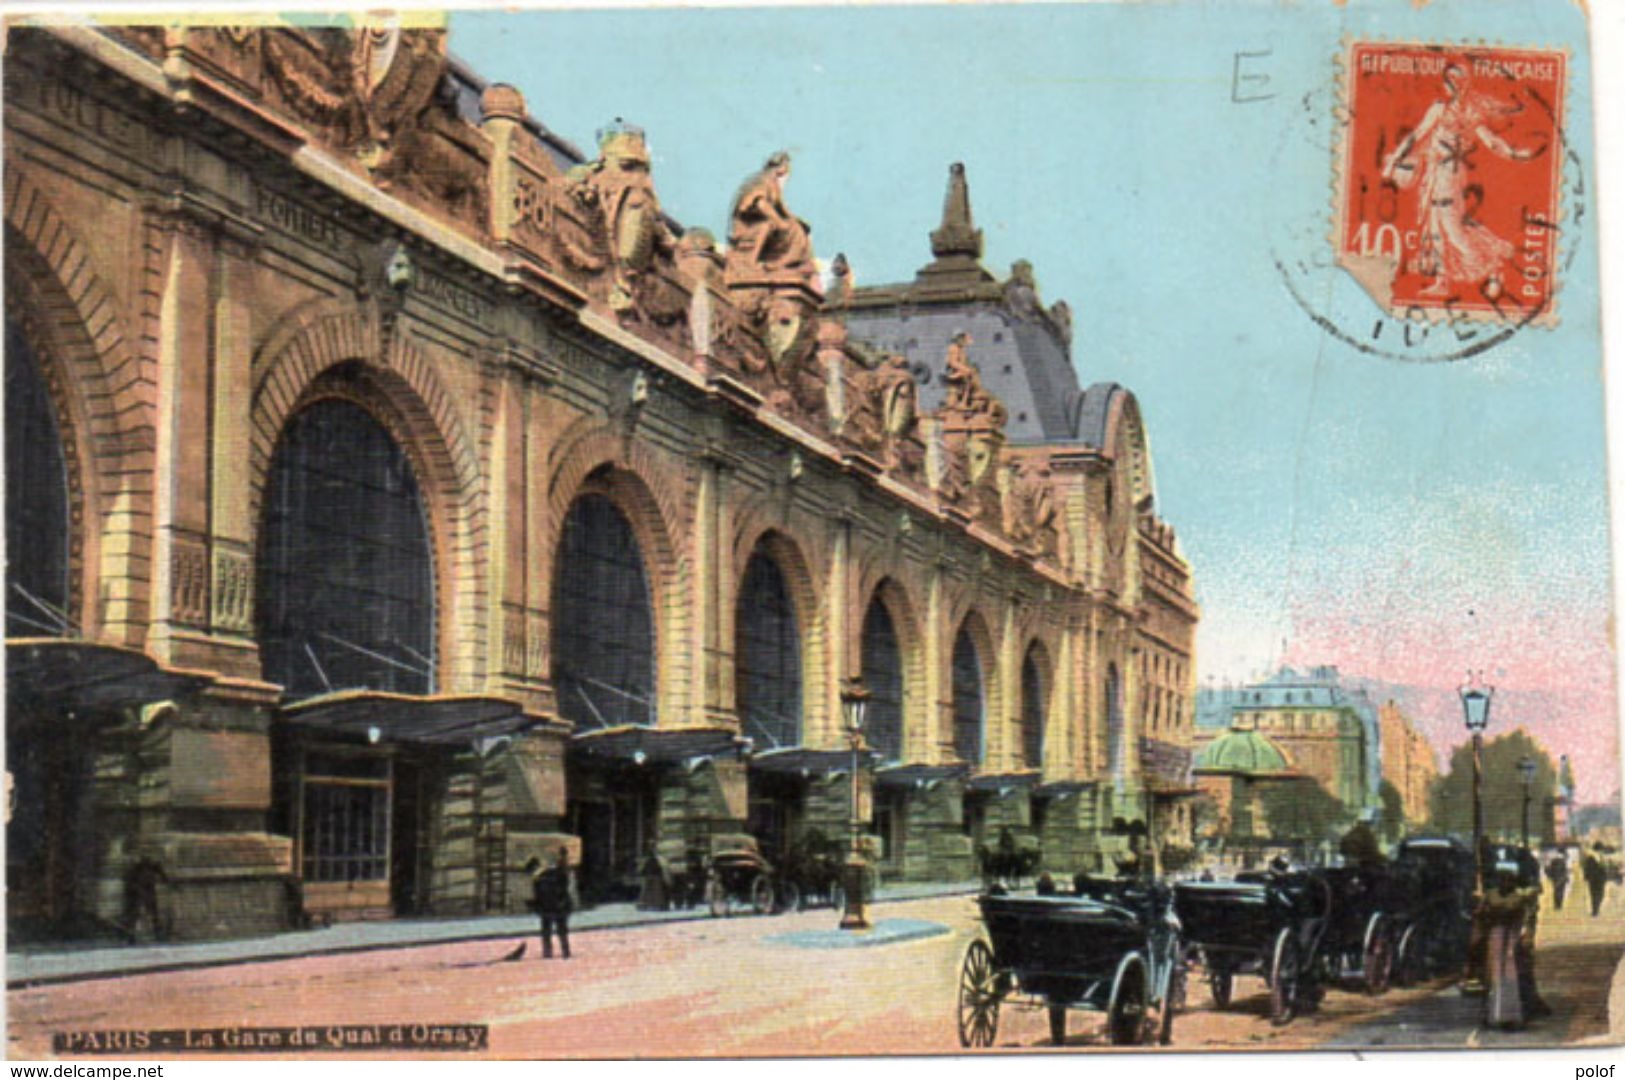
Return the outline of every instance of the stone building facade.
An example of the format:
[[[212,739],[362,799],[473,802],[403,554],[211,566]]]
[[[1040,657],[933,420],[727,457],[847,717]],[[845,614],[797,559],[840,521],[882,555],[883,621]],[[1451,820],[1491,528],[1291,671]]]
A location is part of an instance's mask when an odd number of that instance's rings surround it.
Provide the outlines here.
[[[1383,778],[1398,791],[1405,821],[1411,827],[1423,827],[1429,820],[1429,792],[1438,775],[1437,756],[1430,742],[1416,729],[1411,720],[1394,700],[1388,700],[1378,708]]]
[[[527,859],[568,846],[589,892],[613,896],[650,851],[673,861],[715,837],[750,830],[772,851],[811,829],[845,832],[850,780],[840,692],[856,676],[871,693],[859,801],[889,874],[914,879],[971,874],[978,812],[1034,833],[1056,870],[1098,863],[1152,800],[1143,743],[1188,731],[1194,621],[1190,570],[1155,511],[1145,425],[1134,395],[1117,386],[1082,395],[1078,438],[1019,444],[1004,435],[1009,410],[985,391],[927,406],[907,365],[855,343],[837,297],[827,298],[774,160],[740,190],[725,247],[662,212],[641,131],[615,124],[589,159],[529,115],[519,94],[450,62],[444,32],[381,25],[341,30],[73,26],[10,30],[5,87],[6,312],[8,749],[20,807],[7,831],[13,934],[92,935],[143,924],[184,939],[265,931],[317,919],[522,910]]]
[[[1196,733],[1198,756],[1236,727],[1259,734],[1284,753],[1289,768],[1296,774],[1315,780],[1354,816],[1370,815],[1377,807],[1384,758],[1376,712],[1362,691],[1345,687],[1336,667],[1318,666],[1301,673],[1285,667],[1268,678],[1246,686],[1203,690],[1199,710],[1203,721]]]

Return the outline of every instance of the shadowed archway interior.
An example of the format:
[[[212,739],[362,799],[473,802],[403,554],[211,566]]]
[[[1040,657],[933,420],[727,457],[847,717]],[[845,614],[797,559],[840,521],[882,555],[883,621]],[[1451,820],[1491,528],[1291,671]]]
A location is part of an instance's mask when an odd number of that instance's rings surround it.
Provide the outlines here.
[[[407,455],[384,427],[361,406],[346,400],[326,399],[308,406],[288,422],[274,456],[263,522],[258,571],[258,629],[266,679],[283,684],[292,699],[335,690],[359,688],[415,694],[434,692],[435,605],[432,549],[420,489]]]
[[[743,733],[768,749],[796,746],[801,742],[802,683],[801,639],[796,615],[783,574],[775,560],[758,549],[749,560],[739,594],[736,643],[738,707]]]
[[[554,586],[553,624],[555,628],[553,672],[561,715],[581,730],[627,725],[653,725],[657,722],[653,612],[643,556],[629,520],[608,496],[590,491],[573,501],[564,524]]]

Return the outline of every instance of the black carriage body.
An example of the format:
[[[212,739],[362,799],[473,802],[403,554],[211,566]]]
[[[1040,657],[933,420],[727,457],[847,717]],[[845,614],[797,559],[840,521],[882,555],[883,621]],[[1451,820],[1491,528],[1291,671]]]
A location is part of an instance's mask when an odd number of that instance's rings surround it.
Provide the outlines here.
[[[1041,897],[985,896],[979,900],[998,969],[1013,972],[1022,991],[1054,1004],[1104,1009],[1108,1004],[1114,979],[1124,958],[1135,951],[1148,956],[1148,929],[1140,913],[1118,905],[1081,897]]]
[[[1336,867],[1318,871],[1330,889],[1331,907],[1322,947],[1328,954],[1353,956],[1363,954],[1374,918],[1394,911],[1392,904],[1398,902],[1393,876],[1381,867]]]
[[[1201,948],[1210,966],[1238,967],[1253,961],[1267,962],[1279,930],[1323,914],[1320,899],[1306,875],[1290,875],[1270,880],[1240,880],[1232,882],[1185,882],[1175,886],[1176,909],[1187,945]]]

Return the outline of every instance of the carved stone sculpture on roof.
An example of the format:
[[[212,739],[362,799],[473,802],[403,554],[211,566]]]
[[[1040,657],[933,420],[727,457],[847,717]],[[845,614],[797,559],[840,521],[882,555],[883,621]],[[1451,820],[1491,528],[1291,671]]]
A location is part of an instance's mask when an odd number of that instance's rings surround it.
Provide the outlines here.
[[[732,299],[766,347],[771,383],[764,394],[770,407],[787,412],[817,413],[821,409],[825,380],[817,355],[818,309],[821,288],[807,224],[794,216],[785,203],[783,185],[790,172],[790,157],[782,152],[772,155],[761,170],[746,180],[735,195],[730,214],[729,244],[725,262],[725,280]]]
[[[671,261],[678,243],[663,215],[650,173],[650,159],[643,130],[618,120],[598,133],[600,154],[595,161],[570,169],[565,182],[566,191],[586,223],[588,236],[565,237],[567,257],[579,268],[593,273],[608,267],[606,299],[610,308],[629,321],[642,314],[665,326],[684,318],[688,304],[688,290],[662,287],[651,272],[659,260]]]
[[[968,356],[972,338],[966,331],[959,331],[954,336],[946,353],[944,376],[946,390],[942,407],[944,422],[950,430],[968,430],[974,428],[984,428],[1002,431],[1007,419],[1007,411],[1002,403],[984,388],[979,371]]]
[[[737,192],[730,213],[729,247],[727,264],[730,281],[787,281],[804,283],[817,292],[817,273],[810,236],[810,226],[792,214],[786,205],[783,186],[790,174],[790,155],[781,151],[772,155],[761,170],[746,180]]]
[[[1042,305],[1034,271],[1030,261],[1023,259],[1012,264],[1010,276],[1005,285],[1004,297],[1006,308],[1018,318],[1034,321],[1047,321],[1066,345],[1070,346],[1073,330],[1071,308],[1063,301],[1058,301],[1046,310]]]
[[[917,434],[918,418],[918,386],[905,358],[895,354],[885,354],[873,368],[866,367],[859,355],[848,353],[851,363],[851,397],[842,434],[848,441],[879,456],[884,468],[908,476],[918,476],[923,469],[925,452]]]
[[[1058,543],[1057,515],[1050,469],[1043,461],[1029,460],[1019,466],[1011,486],[1009,511],[1006,532],[1016,541],[1032,550],[1041,557],[1053,559],[1057,555]]]
[[[947,385],[943,403],[939,411],[944,451],[950,461],[957,461],[964,477],[964,491],[957,499],[964,511],[996,528],[1004,524],[1003,506],[994,469],[1004,442],[1003,430],[1007,419],[1006,407],[985,389],[978,370],[969,358],[970,334],[960,330],[954,336],[946,353],[943,378]]]
[[[844,253],[838,253],[830,267],[830,284],[825,294],[824,301],[826,307],[839,307],[847,302],[851,297],[855,284],[849,263]]]
[[[442,95],[448,68],[445,30],[405,30],[387,23],[352,30],[272,28],[246,39],[228,32],[224,40],[247,55],[256,43],[264,74],[263,91],[313,131],[316,139],[352,155],[383,190],[397,189],[422,197],[435,212],[479,229],[485,226],[488,166],[481,154],[476,134],[457,119],[451,101]]]

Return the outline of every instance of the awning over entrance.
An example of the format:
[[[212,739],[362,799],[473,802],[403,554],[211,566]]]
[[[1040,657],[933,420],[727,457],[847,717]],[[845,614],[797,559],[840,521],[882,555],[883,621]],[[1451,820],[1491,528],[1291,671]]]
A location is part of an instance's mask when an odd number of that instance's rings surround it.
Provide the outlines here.
[[[1037,772],[1022,772],[1024,773],[990,774],[974,776],[966,782],[967,791],[992,793],[1006,795],[1019,791],[1025,791],[1037,788],[1041,777]]]
[[[852,766],[852,752],[848,750],[821,750],[798,747],[788,747],[754,754],[749,760],[751,770],[766,773],[809,776],[849,771]],[[860,764],[872,762],[878,755],[874,750],[860,751]]]
[[[666,729],[624,725],[585,732],[571,737],[571,750],[582,755],[607,761],[626,761],[635,764],[663,764],[686,763],[740,754],[748,743],[730,728],[700,728]]]
[[[445,746],[517,734],[537,723],[522,714],[519,704],[502,698],[479,696],[421,696],[366,690],[345,690],[313,697],[281,707],[280,717],[286,722],[319,734],[360,738],[379,743]]]
[[[1051,798],[1064,798],[1079,795],[1093,790],[1097,787],[1096,783],[1088,781],[1056,781],[1039,785],[1034,789],[1033,794],[1040,797]]]
[[[885,788],[922,788],[934,785],[944,780],[964,776],[970,767],[962,764],[948,765],[900,765],[878,770],[875,774],[875,785]]]
[[[6,640],[6,691],[10,716],[45,708],[69,712],[107,711],[167,700],[197,690],[212,680],[202,673],[167,670],[145,653],[125,647],[59,638],[15,638]]]

